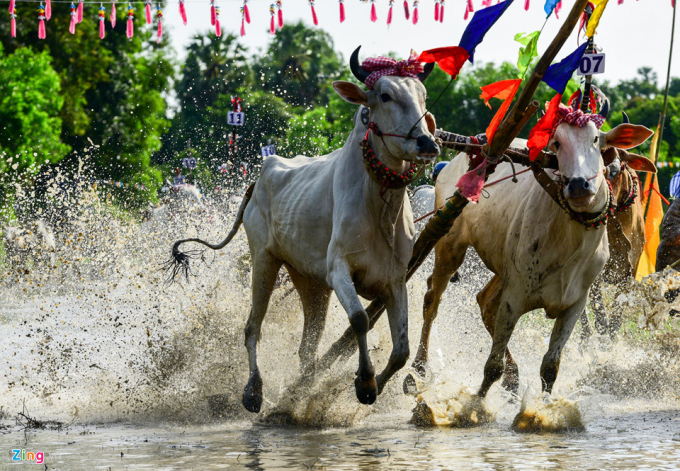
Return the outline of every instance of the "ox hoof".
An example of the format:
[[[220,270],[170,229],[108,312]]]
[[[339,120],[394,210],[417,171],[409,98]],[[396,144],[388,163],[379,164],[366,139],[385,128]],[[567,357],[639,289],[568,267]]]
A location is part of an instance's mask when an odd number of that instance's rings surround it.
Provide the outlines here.
[[[262,381],[260,375],[257,374],[252,376],[245,388],[242,400],[243,405],[249,412],[256,413],[260,412],[263,400],[262,387]]]
[[[418,394],[418,390],[416,380],[412,373],[408,373],[404,380],[403,385],[403,390],[404,394],[409,395],[415,396]]]
[[[376,380],[374,376],[372,376],[368,379],[362,379],[359,377],[355,377],[355,386],[357,398],[359,402],[366,405],[370,405],[374,403],[377,397],[378,393],[378,389]]]

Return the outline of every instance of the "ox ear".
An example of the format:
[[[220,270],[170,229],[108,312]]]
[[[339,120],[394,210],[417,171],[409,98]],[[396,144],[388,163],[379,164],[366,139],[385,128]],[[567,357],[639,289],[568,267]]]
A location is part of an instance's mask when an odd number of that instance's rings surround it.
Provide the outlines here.
[[[365,91],[358,86],[352,83],[344,81],[334,81],[332,85],[337,94],[346,101],[353,104],[368,106],[368,97]]]
[[[434,137],[436,130],[436,122],[434,117],[431,113],[427,112],[425,116],[425,120],[428,128],[428,130]]]
[[[613,163],[614,161],[618,156],[618,150],[614,147],[608,147],[607,149],[602,152],[602,155],[604,166],[607,167]]]
[[[637,171],[656,173],[657,171],[656,167],[652,161],[645,157],[641,155],[630,153],[624,150],[618,150],[618,154],[621,160],[627,164],[631,168]]]
[[[641,125],[621,124],[604,134],[604,141],[601,145],[608,146],[613,146],[619,149],[628,149],[636,147],[645,142],[649,137],[653,135],[653,131]]]

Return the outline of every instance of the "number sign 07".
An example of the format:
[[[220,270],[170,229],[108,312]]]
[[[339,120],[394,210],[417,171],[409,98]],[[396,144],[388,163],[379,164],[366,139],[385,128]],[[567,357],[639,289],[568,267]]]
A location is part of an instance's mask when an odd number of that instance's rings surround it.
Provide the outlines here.
[[[581,59],[577,73],[577,75],[593,75],[600,74],[604,73],[605,69],[605,54],[585,54]]]

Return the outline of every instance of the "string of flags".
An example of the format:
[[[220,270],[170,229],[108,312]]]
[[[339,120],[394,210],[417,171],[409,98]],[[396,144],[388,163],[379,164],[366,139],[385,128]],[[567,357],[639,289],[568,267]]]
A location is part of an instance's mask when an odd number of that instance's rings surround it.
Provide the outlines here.
[[[71,20],[69,26],[69,33],[75,34],[76,26],[82,22],[84,17],[84,3],[99,4],[98,13],[100,38],[105,39],[105,27],[106,9],[103,2],[79,0],[70,5]],[[283,0],[277,0],[269,6],[270,17],[270,33],[273,35],[284,26],[283,15]],[[46,39],[46,22],[51,19],[51,0],[46,0],[38,6],[38,38]],[[609,0],[590,0],[595,7],[586,35],[591,36],[591,25],[593,32]],[[409,4],[409,0],[404,0],[403,5],[405,19],[416,25],[419,20],[419,0],[411,0],[412,13]],[[246,36],[246,26],[252,22],[247,0],[244,0],[240,8],[241,22],[240,36]],[[216,36],[221,37],[221,28],[219,18],[219,7],[214,0],[210,0],[211,25],[215,27]],[[16,37],[17,0],[9,0],[9,9],[11,36]],[[558,19],[563,0],[545,0],[544,10],[548,17],[554,12]],[[126,10],[127,25],[126,34],[129,39],[134,36],[134,9],[129,3]],[[434,0],[434,20],[443,24],[444,18],[445,0]],[[163,32],[162,23],[163,14],[160,2],[156,6],[157,42],[161,41]],[[359,0],[370,5],[370,20],[374,23],[378,21],[378,8],[375,0]],[[152,24],[152,0],[145,0],[145,19],[147,24]],[[465,0],[464,20],[468,20],[470,14],[476,11],[472,0]],[[315,0],[308,0],[311,11],[311,19],[315,26],[319,26],[319,19],[315,9]],[[183,24],[187,26],[187,14],[184,0],[179,0],[179,10]],[[111,0],[110,22],[113,29],[116,24],[116,0]],[[389,27],[392,23],[394,0],[388,0],[388,9],[386,23]],[[339,0],[339,20],[342,24],[346,18],[344,0]],[[493,6],[494,0],[481,0],[481,9],[486,10]],[[529,9],[531,0],[524,0],[525,11]],[[496,6],[512,2],[495,0]],[[617,0],[620,6],[625,0]],[[676,0],[670,0],[673,7]],[[530,45],[525,45],[530,51]]]
[[[662,168],[669,168],[667,167],[674,168],[680,168],[680,162],[668,161],[665,161],[661,162],[656,162],[656,164],[657,168],[661,169]]]

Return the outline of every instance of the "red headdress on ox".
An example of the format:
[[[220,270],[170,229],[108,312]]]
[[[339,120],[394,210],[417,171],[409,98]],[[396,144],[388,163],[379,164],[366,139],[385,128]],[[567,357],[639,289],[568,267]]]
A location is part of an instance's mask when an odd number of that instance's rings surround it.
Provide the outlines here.
[[[413,53],[407,60],[398,61],[394,59],[386,57],[369,58],[365,60],[359,65],[358,57],[360,48],[359,46],[353,53],[350,59],[350,67],[352,72],[357,79],[366,85],[369,90],[373,89],[375,82],[380,78],[388,75],[418,78],[421,82],[427,78],[434,68],[434,63],[423,65]]]

